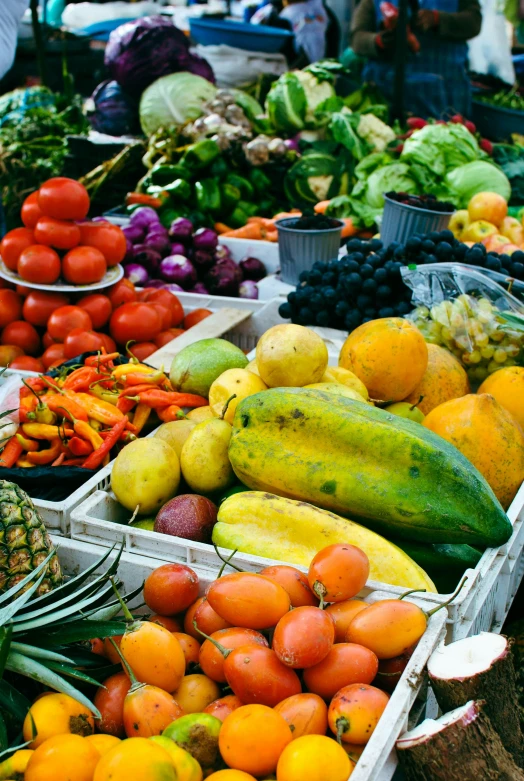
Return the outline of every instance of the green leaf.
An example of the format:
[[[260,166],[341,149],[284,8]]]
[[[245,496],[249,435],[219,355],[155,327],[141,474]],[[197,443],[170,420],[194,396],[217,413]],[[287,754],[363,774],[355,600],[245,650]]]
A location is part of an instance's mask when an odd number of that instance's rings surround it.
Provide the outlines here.
[[[11,651],[43,661],[72,664],[73,662],[70,658],[58,653],[38,647],[18,642],[11,642]]]
[[[85,599],[81,602],[70,606],[58,611],[52,615],[52,624],[60,622],[74,614],[80,613],[85,609],[91,607],[100,606],[104,604],[112,590],[111,584],[107,582],[107,585],[103,587],[95,594]],[[40,628],[50,623],[49,617],[44,616],[27,621],[16,622],[14,625],[14,633],[23,633],[36,628]]]
[[[94,580],[80,587],[73,593],[65,596],[59,601],[38,608],[29,612],[22,612],[17,615],[15,619],[15,623],[21,624],[37,617],[43,619],[41,623],[48,623],[49,619],[55,621],[55,615],[64,617],[63,610],[68,604],[73,603],[74,608],[73,612],[77,612],[82,601],[93,594],[99,593],[103,584],[107,582],[110,576],[104,573]],[[33,607],[32,603],[27,607]]]
[[[69,665],[52,662],[46,662],[45,666],[49,669],[61,674],[97,687],[99,686],[99,682],[85,673]]]
[[[89,640],[96,637],[102,638],[124,634],[126,627],[125,622],[94,621],[87,619],[81,619],[62,628],[51,632],[41,631],[35,636],[39,638],[39,645],[53,646],[61,646],[76,642]]]
[[[0,680],[0,708],[10,713],[18,722],[22,723],[26,716],[31,704],[27,698],[5,680]]]
[[[97,719],[101,717],[99,712],[92,702],[79,691],[60,676],[35,660],[28,658],[16,653],[10,653],[6,665],[6,669],[37,681],[59,692],[69,695],[90,709]]]
[[[6,751],[9,745],[8,741],[7,728],[2,714],[0,710],[0,752]],[[1,757],[1,752],[0,756]]]
[[[11,646],[12,628],[11,624],[6,626],[0,627],[0,679],[2,678],[5,667],[6,660]]]

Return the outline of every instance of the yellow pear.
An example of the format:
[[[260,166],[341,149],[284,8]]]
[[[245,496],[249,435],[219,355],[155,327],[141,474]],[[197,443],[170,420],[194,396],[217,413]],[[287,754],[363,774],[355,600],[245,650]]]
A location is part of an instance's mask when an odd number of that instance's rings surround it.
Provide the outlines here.
[[[233,427],[226,421],[216,416],[200,423],[191,431],[182,448],[180,460],[183,477],[192,490],[200,494],[209,494],[226,488],[234,482],[235,476],[228,457],[228,449]]]
[[[355,391],[367,400],[369,396],[367,389],[363,382],[351,371],[342,367],[332,366],[328,366],[321,380],[322,383],[340,383]]]
[[[197,421],[193,420],[182,419],[180,420],[167,422],[160,426],[155,433],[153,437],[163,440],[173,448],[179,458],[184,443],[192,429],[197,425]]]
[[[214,415],[221,418],[225,403],[231,399],[224,417],[227,422],[232,423],[237,405],[242,399],[267,389],[267,386],[259,376],[245,369],[226,369],[212,384],[209,391],[209,402]]]

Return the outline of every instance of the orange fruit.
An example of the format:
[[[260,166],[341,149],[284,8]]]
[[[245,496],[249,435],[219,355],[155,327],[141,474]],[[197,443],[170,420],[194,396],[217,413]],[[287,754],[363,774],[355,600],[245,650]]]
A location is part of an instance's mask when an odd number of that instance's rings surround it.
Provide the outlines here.
[[[219,733],[219,748],[223,759],[231,768],[260,776],[270,774],[275,770],[281,753],[292,739],[292,733],[285,719],[273,709],[263,705],[254,704],[240,707],[227,716]]]
[[[82,737],[71,734],[62,734],[51,737],[40,744],[31,757],[24,774],[24,781],[92,781],[94,771],[100,759],[100,754],[96,748]]]

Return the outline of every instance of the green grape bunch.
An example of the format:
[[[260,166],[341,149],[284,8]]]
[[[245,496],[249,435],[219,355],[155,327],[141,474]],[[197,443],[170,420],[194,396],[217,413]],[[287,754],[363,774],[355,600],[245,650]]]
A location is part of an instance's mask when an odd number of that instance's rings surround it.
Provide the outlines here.
[[[489,375],[503,367],[518,365],[524,363],[524,332],[508,328],[507,323],[501,316],[501,312],[486,298],[477,298],[463,293],[455,299],[443,301],[430,307],[420,305],[408,316],[422,333],[427,342],[443,346],[456,356],[466,370],[473,385],[479,384]]]

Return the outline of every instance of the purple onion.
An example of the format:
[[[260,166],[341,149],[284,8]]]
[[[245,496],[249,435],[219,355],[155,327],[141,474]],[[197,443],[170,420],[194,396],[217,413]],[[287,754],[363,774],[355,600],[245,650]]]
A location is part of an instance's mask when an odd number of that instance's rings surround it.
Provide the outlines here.
[[[199,249],[194,252],[193,256],[192,261],[196,268],[200,271],[205,271],[209,269],[214,264],[215,260],[213,255],[208,251]]]
[[[190,241],[193,233],[193,225],[189,219],[183,217],[179,217],[172,222],[169,231],[169,236],[176,241],[186,244]]]
[[[231,259],[231,252],[229,248],[225,245],[219,244],[215,251],[215,260],[227,259]]]
[[[284,144],[287,148],[289,150],[294,151],[298,153],[300,151],[299,149],[299,145],[295,137],[291,139],[286,139],[284,140]]]
[[[145,239],[145,245],[149,247],[156,252],[162,257],[165,257],[171,254],[171,243],[166,230],[166,234],[149,231]]]
[[[230,296],[237,296],[240,282],[242,281],[242,275],[238,266],[231,260],[225,259],[217,262],[210,270],[203,281],[211,294]]]
[[[135,226],[135,225],[145,230],[148,230],[152,224],[156,224],[160,223],[159,217],[156,211],[150,207],[145,206],[137,208],[131,215],[130,220],[131,225]]]
[[[189,292],[197,294],[206,295],[210,293],[202,282],[197,282],[195,285]]]
[[[249,280],[258,281],[267,275],[267,271],[263,263],[257,258],[248,256],[242,260],[239,264],[244,280]]]
[[[150,279],[147,286],[151,288],[155,288],[158,289],[166,287],[166,285],[164,281],[159,279]]]
[[[147,244],[138,244],[134,246],[134,261],[146,267],[150,274],[154,274],[157,270],[160,264],[161,259],[161,255],[153,249]]]
[[[253,280],[247,279],[240,284],[239,289],[239,296],[240,298],[257,300],[259,294],[258,287]]]
[[[196,272],[190,261],[184,255],[173,255],[163,259],[160,264],[159,272],[161,277],[168,282],[174,282],[179,285],[185,290],[193,287],[197,280]]]
[[[143,241],[145,234],[145,229],[139,225],[134,225],[130,224],[122,229],[123,232],[126,238],[133,244],[139,243]]]
[[[126,263],[132,262],[134,259],[134,247],[132,242],[126,237],[126,253],[123,261],[124,265]]]
[[[218,242],[218,238],[216,232],[209,228],[200,228],[193,234],[193,247],[197,250],[204,250],[213,252],[217,248]]]
[[[175,295],[179,292],[184,292],[184,289],[179,285],[175,283],[165,283],[161,286],[170,292]]]
[[[171,244],[171,250],[170,254],[175,255],[186,255],[186,249],[182,243],[178,242],[175,242]]]
[[[136,286],[143,287],[147,287],[149,280],[149,276],[147,271],[142,265],[135,263],[131,263],[124,267],[124,276],[128,279]]]

